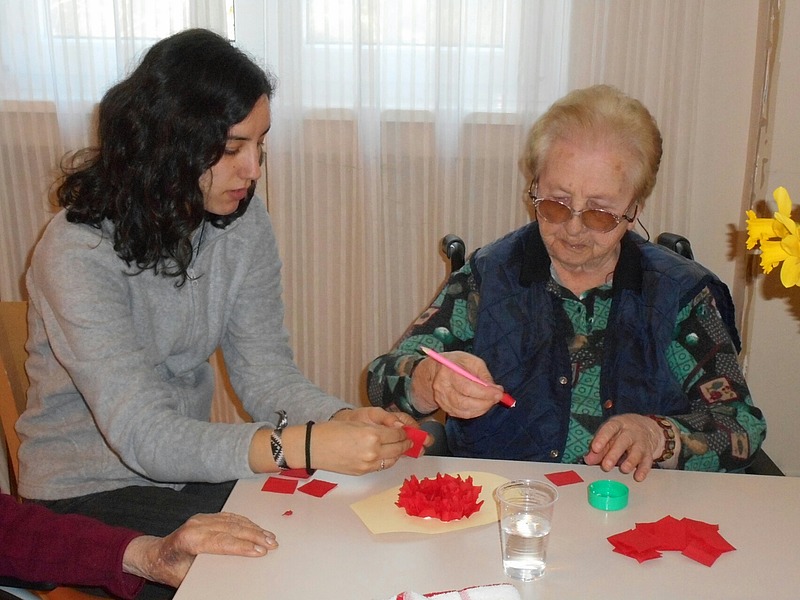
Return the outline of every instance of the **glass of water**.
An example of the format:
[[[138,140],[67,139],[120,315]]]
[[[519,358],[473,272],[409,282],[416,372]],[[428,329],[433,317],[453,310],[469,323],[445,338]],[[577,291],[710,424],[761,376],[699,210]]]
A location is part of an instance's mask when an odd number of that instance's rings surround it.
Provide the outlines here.
[[[553,508],[558,496],[556,488],[547,482],[535,480],[514,480],[499,486],[495,491],[499,518],[502,556],[505,573],[512,578],[523,581],[531,581],[543,576],[546,565],[546,555],[553,514]]]

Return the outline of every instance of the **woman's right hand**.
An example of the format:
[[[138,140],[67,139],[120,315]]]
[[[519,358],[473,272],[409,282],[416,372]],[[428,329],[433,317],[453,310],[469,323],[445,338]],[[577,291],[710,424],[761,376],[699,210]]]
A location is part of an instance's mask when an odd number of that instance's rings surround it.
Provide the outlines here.
[[[349,420],[332,420],[314,424],[311,431],[311,468],[352,475],[358,475],[391,467],[413,444],[402,427],[390,427]],[[286,427],[280,434],[285,458],[291,468],[305,468],[305,451],[306,425]],[[250,465],[254,472],[277,472],[278,468],[273,459],[270,450],[270,429],[257,431],[250,446]]]
[[[402,427],[394,427],[375,425],[353,420],[342,421],[332,420],[327,422],[315,424],[312,429],[311,448],[312,467],[346,474],[357,475],[389,468],[395,464],[399,459],[413,444]]]
[[[444,353],[444,356],[476,376],[489,385],[485,387],[474,382],[429,358],[423,359],[415,368],[412,379],[412,393],[414,405],[420,412],[428,413],[440,408],[447,414],[454,417],[469,419],[483,415],[496,404],[500,402],[503,396],[503,388],[495,383],[483,359],[474,355],[459,351]]]

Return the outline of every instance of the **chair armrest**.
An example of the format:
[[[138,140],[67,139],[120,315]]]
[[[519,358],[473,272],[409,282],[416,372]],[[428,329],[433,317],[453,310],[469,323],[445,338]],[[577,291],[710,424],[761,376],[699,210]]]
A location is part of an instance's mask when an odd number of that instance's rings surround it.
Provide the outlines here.
[[[57,584],[46,582],[31,582],[7,576],[0,576],[0,586],[19,588],[27,590],[38,591],[50,591],[56,588]]]
[[[753,459],[750,465],[745,470],[746,473],[751,474],[781,476],[785,475],[781,470],[760,447],[759,450],[753,455]]]

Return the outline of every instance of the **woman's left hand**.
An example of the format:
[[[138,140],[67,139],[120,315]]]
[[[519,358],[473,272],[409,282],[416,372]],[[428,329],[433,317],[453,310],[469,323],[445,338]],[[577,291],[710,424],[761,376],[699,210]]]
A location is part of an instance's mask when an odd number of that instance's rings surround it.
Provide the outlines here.
[[[643,481],[651,469],[655,458],[662,455],[665,440],[662,430],[654,420],[647,416],[636,414],[624,414],[611,417],[597,431],[590,445],[589,451],[584,458],[586,464],[593,465],[599,464],[604,471],[610,471],[618,464],[621,472],[627,474],[633,472],[635,481]]]

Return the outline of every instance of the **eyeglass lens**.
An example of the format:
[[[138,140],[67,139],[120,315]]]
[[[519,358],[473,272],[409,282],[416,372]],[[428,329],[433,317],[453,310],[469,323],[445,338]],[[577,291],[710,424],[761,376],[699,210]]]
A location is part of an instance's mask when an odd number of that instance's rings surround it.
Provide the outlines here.
[[[590,229],[600,232],[608,232],[617,226],[621,220],[616,218],[614,214],[598,209],[587,209],[579,213],[583,225]],[[569,220],[572,216],[572,210],[567,206],[554,200],[546,199],[540,199],[537,203],[537,213],[548,222],[555,224],[560,224]]]

